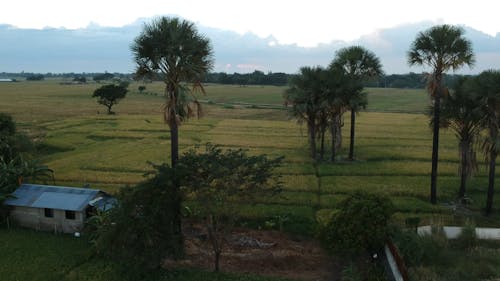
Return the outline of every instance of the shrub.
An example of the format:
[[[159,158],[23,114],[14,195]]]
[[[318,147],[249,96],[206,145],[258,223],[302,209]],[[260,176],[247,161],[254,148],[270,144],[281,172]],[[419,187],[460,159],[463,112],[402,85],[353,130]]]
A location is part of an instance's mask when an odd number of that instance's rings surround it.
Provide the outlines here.
[[[120,203],[108,212],[96,216],[91,219],[92,240],[94,248],[97,254],[116,261],[122,264],[133,273],[141,274],[150,270],[160,267],[162,260],[166,257],[180,257],[183,253],[182,237],[178,237],[174,222],[176,218],[175,204],[180,204],[182,199],[174,184],[176,174],[167,164],[155,166],[155,174],[151,178],[135,187],[123,187],[118,196]]]
[[[468,251],[472,250],[477,246],[478,240],[476,235],[475,226],[472,222],[467,222],[463,228],[461,233],[455,242],[457,246],[461,249],[468,250]]]
[[[388,222],[393,212],[393,206],[391,201],[384,196],[358,191],[340,203],[340,211],[335,214],[323,230],[320,236],[324,245],[328,250],[344,255],[357,255],[366,251],[372,252],[377,252],[382,249],[389,232]]]

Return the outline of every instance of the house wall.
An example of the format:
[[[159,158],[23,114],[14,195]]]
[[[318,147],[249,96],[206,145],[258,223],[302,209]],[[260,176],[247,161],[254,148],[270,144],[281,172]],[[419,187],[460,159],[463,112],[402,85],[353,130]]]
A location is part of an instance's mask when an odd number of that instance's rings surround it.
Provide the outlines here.
[[[20,207],[16,206],[11,210],[10,215],[11,220],[21,226],[41,230],[58,232],[71,233],[79,231],[83,228],[85,216],[83,212],[75,212],[75,219],[73,220],[66,219],[64,210],[60,210],[54,209],[53,211],[54,217],[45,217],[44,209],[25,207]]]

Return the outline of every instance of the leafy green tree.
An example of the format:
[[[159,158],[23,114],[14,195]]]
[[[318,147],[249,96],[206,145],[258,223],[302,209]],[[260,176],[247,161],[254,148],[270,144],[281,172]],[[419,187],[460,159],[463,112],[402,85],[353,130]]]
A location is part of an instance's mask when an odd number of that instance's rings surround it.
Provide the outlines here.
[[[334,214],[332,218],[321,233],[321,237],[324,244],[327,249],[338,254],[354,257],[360,255],[377,253],[382,249],[389,234],[389,221],[394,211],[394,207],[391,201],[384,196],[357,191],[344,200],[339,205],[339,211]]]
[[[459,149],[460,161],[459,172],[461,180],[457,198],[464,199],[466,188],[466,181],[477,169],[476,153],[474,147],[478,140],[482,127],[484,116],[481,100],[475,95],[471,91],[467,91],[465,84],[468,82],[465,78],[458,80],[452,91],[447,98],[442,100],[441,109],[441,126],[452,130],[459,141]],[[431,113],[435,110],[431,107]]]
[[[16,132],[16,125],[11,116],[4,113],[0,113],[0,157],[7,161],[11,160],[13,157],[13,151],[12,151],[14,139]]]
[[[0,112],[0,157],[3,161],[8,162],[14,159],[23,154],[26,156],[32,154],[34,151],[34,146],[32,142],[29,137],[22,133],[17,131],[16,125],[14,121],[10,115]]]
[[[345,72],[348,77],[361,84],[365,80],[371,78],[375,78],[383,74],[379,58],[372,52],[360,46],[352,46],[350,47],[343,48],[338,51],[335,58],[329,66],[331,68],[339,69]],[[349,97],[345,105],[351,112],[350,145],[348,160],[354,160],[355,121],[356,114],[362,109],[366,108],[367,102],[367,96],[365,92],[362,91],[348,92]]]
[[[8,198],[13,191],[18,188],[25,178],[34,181],[41,180],[46,181],[53,178],[53,172],[45,166],[40,165],[38,161],[30,158],[34,148],[32,141],[24,134],[17,132],[15,123],[9,114],[0,113],[0,221],[9,215],[9,209],[3,205],[4,200]],[[29,159],[27,160],[22,156],[24,155]]]
[[[483,143],[483,149],[489,162],[489,176],[485,214],[490,216],[493,205],[494,187],[495,175],[496,159],[500,150],[500,136],[499,132],[500,124],[500,71],[489,70],[483,72],[472,80],[469,90],[473,92],[482,102],[482,109],[484,120],[484,128],[486,128],[488,132],[488,136]]]
[[[319,121],[322,111],[325,110],[326,85],[324,82],[327,78],[326,71],[320,67],[310,68],[312,67],[302,67],[300,70],[300,74],[291,78],[289,88],[285,91],[284,96],[285,103],[291,116],[297,119],[299,123],[305,122],[307,126],[311,157],[315,160],[317,151],[316,146],[317,125]]]
[[[118,104],[120,100],[124,99],[128,90],[121,85],[108,84],[110,85],[105,85],[95,90],[92,97],[98,98],[98,103],[106,106],[108,110],[108,114],[113,114],[115,113],[111,110],[114,105]]]
[[[205,225],[214,253],[214,265],[215,271],[219,271],[219,262],[225,239],[235,221],[238,216],[238,210],[241,203],[255,202],[256,198],[274,195],[281,191],[281,185],[280,176],[274,173],[275,168],[279,167],[282,161],[282,157],[270,159],[264,155],[254,156],[248,156],[244,150],[240,149],[222,150],[219,146],[207,144],[204,152],[199,152],[193,148],[181,157],[179,162],[183,169],[184,173],[182,185],[188,196],[195,201],[205,219]]]
[[[121,264],[134,276],[135,280],[145,280],[148,273],[161,267],[163,261],[166,257],[179,258],[183,252],[181,240],[175,226],[176,214],[175,203],[183,200],[176,191],[175,181],[179,173],[174,173],[173,169],[166,164],[156,166],[149,179],[133,187],[126,187],[121,189],[118,195],[119,204],[107,212],[100,213],[90,219],[88,223],[88,228],[91,232],[91,240],[93,248],[98,255],[114,260]]]
[[[441,102],[442,96],[448,92],[443,85],[443,73],[449,70],[455,71],[465,65],[472,66],[475,60],[471,42],[463,36],[464,32],[461,28],[449,25],[438,25],[419,33],[411,45],[407,56],[409,65],[424,65],[432,68],[432,72],[428,77],[428,89],[433,100],[434,112],[432,163],[430,200],[432,204],[436,204],[436,186],[438,159],[439,131]]]

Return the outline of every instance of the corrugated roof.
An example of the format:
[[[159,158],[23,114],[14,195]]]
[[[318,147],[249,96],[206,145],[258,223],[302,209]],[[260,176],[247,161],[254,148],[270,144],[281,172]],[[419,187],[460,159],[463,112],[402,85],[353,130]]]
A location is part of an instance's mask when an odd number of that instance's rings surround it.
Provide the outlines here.
[[[46,208],[66,210],[76,211],[80,211],[84,209],[92,199],[94,199],[100,191],[96,189],[65,187],[28,184],[22,184],[12,195],[16,198],[10,198],[5,201],[5,205],[41,208]]]

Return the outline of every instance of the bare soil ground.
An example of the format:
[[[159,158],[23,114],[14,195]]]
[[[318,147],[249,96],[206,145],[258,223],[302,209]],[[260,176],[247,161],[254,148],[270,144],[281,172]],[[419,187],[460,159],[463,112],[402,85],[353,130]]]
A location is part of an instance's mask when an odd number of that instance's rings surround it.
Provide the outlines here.
[[[227,237],[220,263],[220,271],[228,272],[280,277],[301,280],[316,280],[320,281],[333,280],[338,280],[340,267],[337,261],[325,252],[316,241],[301,239],[276,231],[235,228]],[[185,242],[186,250],[186,258],[181,261],[166,261],[165,268],[178,266],[202,268],[213,271],[214,265],[214,256],[212,248],[201,226],[192,226],[184,230],[186,238]]]

